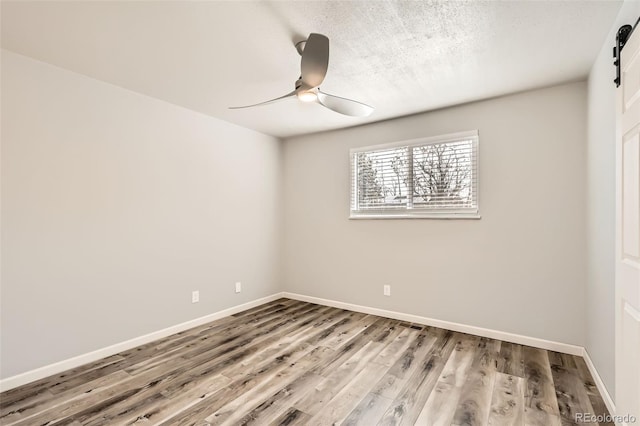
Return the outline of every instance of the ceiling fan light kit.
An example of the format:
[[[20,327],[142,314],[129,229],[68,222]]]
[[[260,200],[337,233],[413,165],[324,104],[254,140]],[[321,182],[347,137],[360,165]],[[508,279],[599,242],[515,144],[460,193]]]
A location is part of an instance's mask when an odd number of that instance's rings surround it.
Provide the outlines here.
[[[297,96],[300,101],[305,102],[312,102],[317,101],[318,97],[315,91],[310,90],[308,91],[301,91],[297,92]]]
[[[301,41],[294,45],[301,56],[301,76],[295,83],[295,90],[283,96],[261,103],[238,107],[230,107],[230,109],[239,109],[265,105],[279,100],[296,97],[303,102],[315,102],[331,110],[348,116],[365,117],[373,113],[373,107],[353,100],[321,92],[319,86],[323,82],[327,72],[329,59],[329,39],[323,34],[311,33],[307,40]]]

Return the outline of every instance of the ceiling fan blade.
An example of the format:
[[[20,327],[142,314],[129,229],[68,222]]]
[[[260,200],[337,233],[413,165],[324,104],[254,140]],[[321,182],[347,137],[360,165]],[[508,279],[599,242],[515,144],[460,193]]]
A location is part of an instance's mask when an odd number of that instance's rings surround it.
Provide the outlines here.
[[[286,98],[295,96],[296,95],[296,91],[287,94],[283,96],[263,102],[251,105],[242,106],[234,107],[229,107],[229,109],[239,109],[252,107],[264,105],[278,101]]]
[[[345,115],[359,117],[364,117],[368,116],[373,112],[374,108],[368,105],[352,100],[325,93],[318,90],[317,95],[318,102],[322,105],[334,111]]]
[[[312,88],[319,86],[323,81],[326,75],[329,61],[329,39],[324,35],[315,33],[311,33],[307,40],[302,53],[301,66],[301,77],[303,82],[307,85]]]

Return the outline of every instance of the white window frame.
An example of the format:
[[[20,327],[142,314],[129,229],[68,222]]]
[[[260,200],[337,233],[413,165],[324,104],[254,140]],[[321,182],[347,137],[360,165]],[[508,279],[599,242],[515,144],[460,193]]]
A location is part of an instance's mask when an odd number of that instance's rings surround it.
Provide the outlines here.
[[[479,178],[480,159],[479,154],[479,130],[473,130],[442,135],[360,147],[350,149],[349,153],[350,181],[349,201],[350,211],[349,219],[480,219],[479,208],[480,204],[479,189],[480,185]],[[353,160],[357,153],[403,147],[412,147],[460,141],[471,140],[473,153],[476,160],[472,178],[476,185],[471,189],[475,191],[476,203],[476,209],[441,209],[436,211],[418,208],[413,209],[410,201],[408,206],[403,208],[378,209],[364,210],[353,209],[352,201],[357,202],[357,174],[358,170],[357,163]],[[409,149],[410,155],[409,159],[410,169],[413,169],[412,149]]]

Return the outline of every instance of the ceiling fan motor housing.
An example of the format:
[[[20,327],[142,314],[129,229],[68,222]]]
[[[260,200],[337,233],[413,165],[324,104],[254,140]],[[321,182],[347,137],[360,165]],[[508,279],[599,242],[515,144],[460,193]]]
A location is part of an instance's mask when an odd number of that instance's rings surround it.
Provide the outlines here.
[[[295,83],[295,90],[298,91],[308,91],[314,89],[314,87],[310,86],[307,83],[306,85],[300,76],[299,78]]]
[[[303,52],[307,42],[307,40],[303,40],[298,42],[295,44],[295,47],[300,56],[302,56]]]

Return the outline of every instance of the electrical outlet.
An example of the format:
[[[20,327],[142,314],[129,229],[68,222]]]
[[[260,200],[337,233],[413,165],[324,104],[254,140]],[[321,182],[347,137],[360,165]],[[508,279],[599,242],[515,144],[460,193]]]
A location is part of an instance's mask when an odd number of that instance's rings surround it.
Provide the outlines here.
[[[384,296],[390,296],[391,294],[391,289],[390,285],[384,285],[383,288],[383,292]]]
[[[241,282],[236,282],[235,285],[235,293],[240,293],[242,290],[241,286]]]
[[[199,301],[199,291],[192,291],[192,303],[198,303]]]

